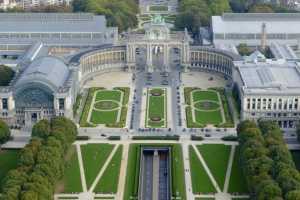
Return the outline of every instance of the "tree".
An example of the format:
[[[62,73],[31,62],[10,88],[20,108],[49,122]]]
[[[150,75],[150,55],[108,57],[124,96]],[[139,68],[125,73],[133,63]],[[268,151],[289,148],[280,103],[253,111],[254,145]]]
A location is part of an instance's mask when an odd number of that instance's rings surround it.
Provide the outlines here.
[[[50,124],[48,120],[44,119],[42,120],[41,120],[33,126],[32,132],[32,136],[35,137],[37,137],[43,139],[47,139],[47,138],[50,134]]]
[[[231,10],[228,0],[211,0],[209,5],[211,12],[214,15],[221,15],[225,12],[231,12]]]
[[[2,144],[9,140],[9,139],[11,135],[11,134],[10,130],[8,126],[4,121],[0,120],[0,144]]]
[[[300,200],[300,190],[295,190],[288,192],[285,199],[288,200]]]
[[[132,0],[125,0],[121,1],[117,0],[88,0],[83,2],[79,1],[75,2],[76,9],[84,9],[84,11],[88,12],[92,12],[99,15],[105,15],[107,19],[107,22],[109,26],[116,26],[118,27],[120,31],[124,31],[137,25],[137,20],[136,16],[138,12],[138,7],[136,1]]]
[[[266,4],[255,4],[251,7],[250,8],[248,12],[251,13],[274,13],[274,11],[270,5]]]
[[[276,182],[271,179],[272,180],[263,180],[259,185],[257,188],[258,188],[258,192],[257,199],[260,200],[273,200],[278,197],[281,198],[282,193],[281,189]]]
[[[10,68],[6,66],[2,65],[0,65],[0,75],[1,73],[0,80],[0,86],[7,86],[10,82],[14,76],[15,72]]]
[[[248,46],[247,44],[243,43],[242,43],[238,45],[237,48],[238,51],[241,56],[248,56],[250,55],[252,51],[251,50]]]

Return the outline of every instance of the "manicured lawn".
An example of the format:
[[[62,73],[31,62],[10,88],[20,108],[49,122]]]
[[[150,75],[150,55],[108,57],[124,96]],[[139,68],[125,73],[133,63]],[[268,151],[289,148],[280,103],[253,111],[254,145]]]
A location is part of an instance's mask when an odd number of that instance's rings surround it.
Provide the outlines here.
[[[295,164],[297,169],[300,171],[300,151],[291,151],[291,154],[293,158],[293,160]]]
[[[121,92],[116,90],[100,90],[96,92],[96,97],[95,101],[104,100],[114,100],[119,102],[121,98]]]
[[[136,198],[138,195],[139,176],[140,160],[140,154],[141,146],[164,146],[164,147],[168,146],[172,147],[171,157],[172,159],[172,169],[171,167],[172,173],[172,188],[173,196],[181,197],[181,200],[186,200],[185,187],[183,160],[181,146],[176,144],[131,144],[129,149],[128,162],[126,178],[126,182],[124,194],[124,200],[128,200],[132,198]]]
[[[112,150],[114,145],[106,144],[89,144],[85,145],[81,145],[81,149],[83,160],[84,170],[86,179],[87,187],[89,188],[95,179]]]
[[[123,147],[121,146],[119,146],[111,161],[107,167],[103,175],[97,185],[94,191],[94,192],[99,193],[115,193],[117,192],[119,177],[121,161],[122,157],[122,153]]]
[[[148,90],[147,103],[147,110],[146,127],[165,127],[166,125],[166,94],[164,89],[156,88],[154,89]],[[150,95],[152,94],[150,93],[157,93],[162,95],[160,96]],[[155,118],[159,119],[156,121],[150,119],[154,119]]]
[[[121,128],[126,125],[127,110],[127,106],[129,98],[130,89],[125,87],[119,87],[112,90],[106,90],[103,88],[90,88],[80,121],[80,127],[91,127],[96,126],[101,124],[107,127]],[[89,120],[88,118],[90,110],[92,112]],[[118,116],[120,112],[120,117],[118,122]],[[94,104],[92,103],[94,98],[95,98]],[[122,103],[121,101],[122,98]]]
[[[194,194],[201,193],[215,193],[216,191],[205,170],[203,166],[197,156],[196,153],[192,147],[191,145],[189,148],[190,165],[191,171],[192,186],[193,192]]]
[[[82,192],[82,187],[81,182],[79,164],[76,149],[75,147],[72,147],[72,154],[70,160],[69,160],[65,170],[64,181],[64,193],[71,193],[78,192]]]
[[[201,111],[195,110],[195,118],[196,122],[197,122],[204,125],[209,124],[217,125],[221,123],[222,123],[222,117],[221,112],[220,110],[212,111]]]
[[[246,193],[247,195],[248,191],[246,181],[242,171],[242,169],[239,163],[240,157],[240,151],[238,146],[235,151],[235,154],[233,163],[232,168],[229,185],[228,192],[231,193]]]
[[[0,186],[3,179],[8,172],[8,171],[17,167],[19,156],[19,151],[17,150],[0,150]],[[1,187],[0,190],[1,192]]]
[[[129,148],[128,159],[127,169],[126,174],[126,182],[125,187],[124,196],[123,200],[128,200],[132,198],[134,198],[138,196],[139,173],[140,163],[140,151],[139,144],[131,144]]]
[[[83,127],[93,127],[94,125],[89,123],[88,121],[88,117],[90,110],[91,105],[94,97],[94,93],[99,90],[104,89],[102,88],[89,88],[86,100],[85,99],[83,110],[81,114],[80,121],[80,126]]]
[[[203,100],[208,100],[215,101],[219,102],[219,99],[217,93],[214,91],[204,90],[206,91],[197,90],[199,91],[195,91],[192,93],[193,101],[195,102]]]
[[[205,145],[201,145],[197,146],[197,147],[205,161],[218,184],[221,189],[223,189],[225,180],[228,163],[230,152],[231,146],[219,144],[203,144]]]
[[[227,98],[226,93],[224,88],[210,88],[207,90],[202,90],[198,88],[186,87],[184,90],[184,94],[186,107],[186,111],[187,127],[192,128],[202,128],[209,124],[213,125],[217,127],[234,127],[233,118],[230,111]],[[224,121],[223,118],[221,109],[219,110],[213,110],[219,108],[218,107],[223,108],[224,112]],[[192,116],[195,111],[195,120],[194,122]],[[194,109],[192,104],[194,104],[194,107],[199,110]],[[216,95],[219,94],[220,98]],[[216,101],[214,102],[211,101]]]
[[[117,120],[119,110],[109,111],[101,111],[93,110],[92,112],[91,119],[90,119],[92,123],[97,124],[111,124],[116,122]]]

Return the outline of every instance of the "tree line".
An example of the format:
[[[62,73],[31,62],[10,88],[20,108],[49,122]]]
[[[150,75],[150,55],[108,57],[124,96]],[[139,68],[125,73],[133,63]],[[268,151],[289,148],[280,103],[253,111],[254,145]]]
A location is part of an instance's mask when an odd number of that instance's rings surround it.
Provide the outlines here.
[[[120,32],[125,31],[130,28],[136,27],[137,23],[137,19],[136,15],[138,14],[139,10],[136,0],[74,0],[73,3],[73,11],[76,12],[90,12],[94,13],[98,15],[105,15],[109,26],[116,26],[118,27]]]
[[[296,168],[291,155],[287,147],[283,138],[282,133],[277,123],[272,121],[259,121],[258,125],[252,121],[244,121],[239,124],[237,130],[240,144],[241,158],[240,162],[244,172],[250,193],[255,200],[300,200],[300,175]]]
[[[228,0],[180,0],[178,14],[176,17],[175,22],[175,26],[178,30],[179,29],[187,28],[189,32],[191,32],[195,35],[199,33],[199,30],[200,26],[209,26],[210,22],[210,19],[212,15],[221,15],[225,12],[231,12],[231,9]]]
[[[56,182],[63,177],[65,165],[64,156],[69,149],[71,145],[75,140],[77,135],[77,127],[72,121],[63,117],[55,117],[51,121],[43,120],[39,121],[33,128],[32,133],[33,138],[31,140],[21,151],[18,163],[18,167],[8,172],[2,183],[2,196],[0,196],[1,200],[44,200],[53,199],[54,190]]]

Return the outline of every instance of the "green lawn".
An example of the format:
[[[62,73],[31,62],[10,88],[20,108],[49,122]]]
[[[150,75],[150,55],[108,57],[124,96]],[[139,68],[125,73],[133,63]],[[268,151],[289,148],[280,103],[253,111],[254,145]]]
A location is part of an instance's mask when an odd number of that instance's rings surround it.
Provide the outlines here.
[[[147,112],[146,127],[165,127],[166,125],[166,94],[164,89],[156,88],[154,89],[148,90],[147,102],[148,104],[147,108]],[[155,96],[150,94],[153,92],[154,92],[162,94],[162,96]],[[150,119],[155,118],[161,119],[159,120],[161,121],[155,121]]]
[[[204,100],[208,100],[215,101],[219,102],[219,99],[217,93],[214,91],[207,90],[201,91],[203,90],[197,90],[199,91],[195,91],[192,93],[193,101],[195,102]]]
[[[95,101],[104,100],[114,100],[119,102],[121,99],[121,95],[122,95],[120,91],[116,90],[99,90],[98,92],[97,90],[96,97]]]
[[[127,105],[129,101],[129,97],[130,89],[125,87],[119,87],[112,90],[106,90],[103,88],[90,88],[88,95],[81,117],[80,122],[80,126],[84,127],[95,126],[101,124],[107,127],[121,128],[126,125],[127,109]],[[92,110],[90,121],[88,121],[89,111]],[[121,112],[119,122],[118,118],[119,112]],[[91,105],[94,99],[95,97],[95,104]],[[117,102],[121,103],[120,109]],[[100,108],[102,110],[96,110]],[[122,97],[123,94],[123,99]]]
[[[210,170],[218,184],[221,189],[223,189],[225,180],[226,174],[229,158],[231,147],[231,146],[219,144],[203,144],[205,145],[201,145],[197,146],[197,147],[205,161]]]
[[[109,111],[101,111],[93,110],[92,113],[90,121],[95,124],[112,124],[116,122],[118,117],[118,114],[119,110]]]
[[[67,164],[65,171],[64,180],[63,178],[64,184],[64,193],[71,193],[78,192],[82,192],[82,187],[81,182],[79,164],[76,149],[75,147],[72,147],[71,157]]]
[[[83,160],[84,170],[86,179],[87,187],[89,188],[95,179],[108,157],[112,150],[114,145],[106,144],[88,144],[86,145],[81,145],[81,149]]]
[[[94,97],[94,93],[99,90],[104,89],[102,88],[89,88],[87,96],[85,101],[84,104],[83,110],[80,117],[80,126],[83,127],[93,127],[94,125],[88,122],[88,117],[90,110],[91,105]]]
[[[94,191],[94,192],[99,193],[116,193],[117,191],[118,183],[119,179],[120,167],[121,164],[123,145],[119,146],[111,161],[107,167],[107,168],[104,173],[97,185]]]
[[[196,122],[197,122],[204,125],[210,124],[217,125],[223,122],[221,112],[220,110],[212,111],[201,111],[195,110],[195,118]]]
[[[17,150],[0,150],[0,186],[3,179],[8,172],[8,171],[17,167],[19,156],[19,151]],[[1,192],[1,187],[0,190]]]
[[[248,192],[246,181],[241,167],[239,162],[240,158],[240,152],[239,147],[236,147],[234,159],[233,163],[232,168],[229,185],[228,192],[231,193],[238,193],[247,194]]]
[[[129,148],[128,159],[127,169],[126,174],[126,182],[125,187],[124,196],[123,200],[128,200],[132,198],[134,198],[138,196],[139,173],[140,163],[140,151],[139,144],[131,144]]]
[[[218,90],[212,90],[214,89],[206,90],[201,90],[197,88],[192,88],[188,87],[184,89],[185,96],[186,110],[187,127],[192,128],[202,128],[209,124],[213,125],[217,127],[223,126],[230,127],[232,126],[232,121],[231,116],[228,111],[228,108],[226,98],[222,96]],[[221,109],[217,110],[219,107],[220,109],[222,104],[224,109],[225,115],[225,124],[223,121],[222,113]],[[221,96],[221,102],[218,96],[218,92]],[[193,121],[193,112],[195,115],[195,121]],[[194,107],[201,110],[192,109],[194,108],[191,106],[196,106]],[[190,105],[193,103],[194,101],[194,105]],[[223,98],[224,100],[226,102],[223,102]]]
[[[135,199],[138,195],[139,176],[140,160],[140,154],[141,146],[168,146],[172,147],[171,157],[172,159],[172,169],[171,167],[172,173],[172,192],[173,197],[181,197],[181,200],[186,200],[185,181],[184,176],[184,172],[182,152],[181,146],[176,144],[131,144],[129,149],[128,162],[126,178],[126,182],[124,194],[124,200]]]
[[[196,153],[192,147],[191,145],[189,148],[190,165],[191,171],[192,186],[193,192],[194,194],[201,193],[215,193],[216,191],[205,170],[197,156]]]

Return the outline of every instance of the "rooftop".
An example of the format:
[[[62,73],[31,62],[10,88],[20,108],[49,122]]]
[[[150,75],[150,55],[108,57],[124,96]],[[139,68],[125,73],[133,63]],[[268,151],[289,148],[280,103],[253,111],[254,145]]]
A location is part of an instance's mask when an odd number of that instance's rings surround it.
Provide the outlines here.
[[[88,13],[83,14],[81,13],[0,13],[0,33],[21,32],[29,33],[40,32],[76,32],[102,32],[106,30],[106,21],[105,16],[95,15]]]
[[[244,89],[248,92],[259,92],[263,93],[267,91],[277,92],[281,92],[283,93],[288,92],[292,92],[296,91],[300,92],[300,73],[298,64],[293,62],[281,64],[273,64],[263,63],[257,62],[259,63],[249,63],[238,65],[238,69],[240,73],[242,80],[244,84]]]
[[[299,27],[300,25],[300,13],[226,13],[221,16],[212,16],[212,24],[213,32],[216,33],[261,33],[262,29],[262,24],[265,23],[266,25],[266,29],[267,33],[300,33]]]

